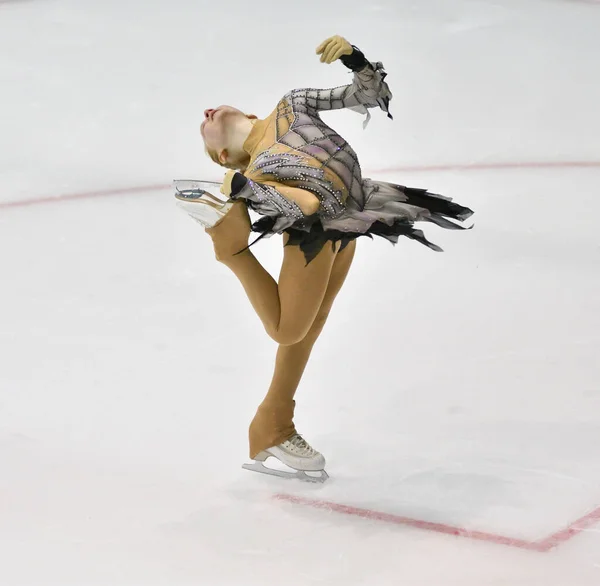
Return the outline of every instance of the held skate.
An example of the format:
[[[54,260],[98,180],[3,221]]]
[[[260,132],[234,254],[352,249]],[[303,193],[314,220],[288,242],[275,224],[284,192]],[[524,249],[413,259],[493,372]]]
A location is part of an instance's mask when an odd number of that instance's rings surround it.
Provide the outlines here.
[[[177,205],[191,216],[195,220],[201,224],[206,228],[212,228],[226,215],[233,205],[234,200],[229,199],[225,201],[215,196],[210,192],[219,192],[221,183],[216,182],[185,180],[175,180],[173,183],[176,190],[175,197],[177,200]]]
[[[256,455],[253,463],[243,465],[244,469],[285,478],[296,478],[304,482],[324,483],[329,477],[325,470],[325,459],[322,454],[312,448],[298,433],[279,445],[267,449]],[[295,472],[291,472],[269,468],[263,464],[271,455],[287,466],[295,470]]]

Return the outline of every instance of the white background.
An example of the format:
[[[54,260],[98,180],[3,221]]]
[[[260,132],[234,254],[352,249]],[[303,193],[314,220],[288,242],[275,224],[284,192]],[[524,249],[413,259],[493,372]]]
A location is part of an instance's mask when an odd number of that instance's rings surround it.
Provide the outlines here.
[[[549,553],[533,552],[276,501],[276,493],[292,494],[530,541],[544,539],[600,506],[600,239],[597,226],[600,209],[600,5],[596,2],[557,0],[322,2],[261,2],[0,0],[0,585],[247,585],[592,586],[600,582],[600,522]],[[411,241],[360,240],[354,264],[298,391],[297,427],[327,457],[331,479],[325,486],[302,485],[241,470],[247,455],[247,427],[270,382],[275,350],[234,276],[214,260],[211,244],[201,227],[176,209],[170,188],[17,207],[5,204],[41,198],[168,183],[177,178],[221,179],[223,172],[205,156],[198,129],[205,108],[227,103],[265,117],[290,87],[329,87],[350,82],[344,66],[319,64],[315,46],[332,34],[341,34],[387,68],[394,122],[377,110],[366,132],[355,112],[327,112],[323,118],[348,139],[360,156],[364,175],[440,192],[475,210],[473,231],[460,233],[424,226],[427,235],[446,250],[441,255]],[[259,242],[255,253],[276,276],[281,256],[281,237]],[[437,165],[459,166],[444,172],[417,169]],[[500,162],[505,168],[477,169]],[[558,165],[528,167],[532,161]]]

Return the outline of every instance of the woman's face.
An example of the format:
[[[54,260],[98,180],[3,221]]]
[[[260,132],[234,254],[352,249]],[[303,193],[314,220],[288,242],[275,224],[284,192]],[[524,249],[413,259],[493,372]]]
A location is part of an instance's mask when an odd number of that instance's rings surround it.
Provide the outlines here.
[[[200,127],[200,131],[206,147],[215,151],[219,152],[223,149],[227,149],[230,135],[230,130],[234,128],[236,119],[240,118],[246,118],[245,114],[232,106],[222,105],[215,109],[208,109],[204,111],[204,119]]]

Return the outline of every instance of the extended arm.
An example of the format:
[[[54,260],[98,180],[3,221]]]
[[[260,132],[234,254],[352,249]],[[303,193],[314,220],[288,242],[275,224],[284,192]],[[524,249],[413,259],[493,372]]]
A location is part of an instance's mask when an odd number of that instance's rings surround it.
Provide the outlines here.
[[[291,90],[285,96],[291,103],[293,111],[307,113],[317,111],[347,108],[366,114],[365,127],[370,119],[368,108],[380,107],[391,118],[389,111],[389,105],[392,95],[385,80],[386,74],[381,63],[371,63],[357,47],[351,45],[344,39],[340,37],[331,37],[316,50],[323,53],[322,61],[330,62],[339,58],[345,66],[353,72],[354,79],[351,84],[328,89],[303,88]]]

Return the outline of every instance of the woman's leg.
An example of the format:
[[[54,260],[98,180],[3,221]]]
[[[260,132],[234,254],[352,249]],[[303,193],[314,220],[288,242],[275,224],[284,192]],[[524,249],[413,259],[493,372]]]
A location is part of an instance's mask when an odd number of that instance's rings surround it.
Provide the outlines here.
[[[332,267],[339,249],[339,243],[333,248],[329,242],[307,266],[304,255],[298,246],[289,246],[284,248],[284,256],[278,284],[263,267],[249,249],[238,255],[233,254],[246,246],[250,229],[250,221],[245,203],[237,202],[223,219],[215,227],[205,230],[213,239],[217,259],[230,268],[239,280],[256,312],[270,337],[281,345],[292,345],[304,339],[314,321],[323,300],[330,278]]]
[[[250,457],[254,458],[260,451],[279,444],[288,439],[296,432],[293,421],[295,403],[294,396],[310,356],[312,349],[324,326],[334,301],[346,278],[354,256],[356,241],[352,241],[345,249],[337,254],[332,268],[328,285],[320,307],[312,324],[304,339],[292,345],[280,345],[277,352],[275,370],[269,390],[258,410],[249,430],[250,450]]]

